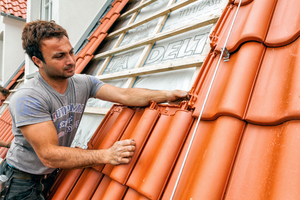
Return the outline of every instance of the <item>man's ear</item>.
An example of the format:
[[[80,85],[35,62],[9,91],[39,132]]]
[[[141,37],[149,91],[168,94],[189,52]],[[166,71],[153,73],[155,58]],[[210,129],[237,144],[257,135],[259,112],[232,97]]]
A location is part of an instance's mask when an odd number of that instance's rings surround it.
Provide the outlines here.
[[[33,55],[32,60],[40,69],[43,65],[42,66],[43,63],[40,59],[35,56],[34,57]]]

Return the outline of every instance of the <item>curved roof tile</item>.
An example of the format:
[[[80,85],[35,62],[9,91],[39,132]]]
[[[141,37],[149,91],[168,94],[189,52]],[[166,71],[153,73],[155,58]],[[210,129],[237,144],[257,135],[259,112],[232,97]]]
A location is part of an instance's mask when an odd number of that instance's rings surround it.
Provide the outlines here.
[[[161,115],[156,124],[151,134],[151,136],[147,142],[139,159],[136,163],[134,169],[129,178],[126,184],[128,186],[149,199],[159,199],[167,182],[166,181],[171,173],[172,169],[176,162],[179,153],[178,151],[182,146],[194,120],[192,117],[192,112],[183,110],[179,110],[173,116]],[[152,150],[156,148],[156,152]],[[157,163],[161,163],[158,166]]]
[[[255,0],[255,1],[240,7],[233,27],[226,47],[229,52],[233,52],[243,43],[249,41],[253,41],[264,42],[265,38],[267,34],[269,25],[277,0],[267,0],[263,1]],[[238,6],[236,4],[230,11],[228,17],[225,17],[225,12],[220,19],[221,20],[225,20],[224,24],[225,24],[219,34],[210,36],[215,38],[219,38],[219,41],[217,41],[216,50],[219,52],[224,45],[226,39]]]
[[[225,115],[234,116],[240,119],[243,119],[250,97],[255,79],[260,67],[260,63],[264,53],[265,49],[264,45],[256,42],[249,42],[242,45],[238,52],[231,55],[230,60],[227,62],[221,61],[210,93],[203,113],[202,118],[206,120],[216,119],[219,115]],[[219,60],[220,55],[218,53],[212,62],[202,66],[202,70],[199,74],[201,80],[195,83],[193,87],[195,90],[194,94],[196,98],[194,105],[195,110],[193,116],[198,117],[202,108],[203,103],[206,97],[214,72]]]
[[[296,0],[288,0],[290,1],[282,0],[278,0],[277,3],[272,20],[270,24],[269,30],[266,39],[265,44],[268,46],[281,46],[286,45],[292,42],[297,38],[300,36],[300,15],[299,11],[300,5],[300,1]]]
[[[27,0],[0,0],[0,11],[5,13],[7,14],[14,15],[14,16],[26,19],[27,11]]]
[[[300,72],[299,56],[300,58],[300,39],[297,39],[296,41],[289,45],[277,48],[267,48],[261,67],[255,86],[246,117],[247,121],[258,124],[271,124],[276,125],[288,120],[300,119],[300,113],[299,109],[300,105],[299,97],[300,85],[299,86],[300,78],[299,76]]]
[[[174,199],[223,199],[224,192],[226,188],[228,180],[235,157],[243,132],[245,122],[228,116],[223,116],[213,121],[200,121],[196,134],[191,147],[190,152],[180,178],[180,181],[177,187],[174,195]],[[184,147],[166,188],[162,200],[169,200],[172,193],[182,164],[196,124],[195,122],[190,132]]]
[[[300,153],[299,149],[300,143],[300,121],[290,121],[277,126],[259,126],[248,124],[245,130],[239,151],[226,193],[225,200],[234,199],[252,200],[255,199],[287,199],[294,200],[299,199],[300,193],[300,175],[299,171],[300,165]]]

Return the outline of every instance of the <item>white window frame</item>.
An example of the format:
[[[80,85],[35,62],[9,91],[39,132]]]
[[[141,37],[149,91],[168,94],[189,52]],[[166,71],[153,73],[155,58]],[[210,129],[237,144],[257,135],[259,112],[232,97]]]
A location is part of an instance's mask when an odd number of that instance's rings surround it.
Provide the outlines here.
[[[52,13],[53,1],[51,0],[41,0],[41,19],[44,20],[48,21],[52,20]]]

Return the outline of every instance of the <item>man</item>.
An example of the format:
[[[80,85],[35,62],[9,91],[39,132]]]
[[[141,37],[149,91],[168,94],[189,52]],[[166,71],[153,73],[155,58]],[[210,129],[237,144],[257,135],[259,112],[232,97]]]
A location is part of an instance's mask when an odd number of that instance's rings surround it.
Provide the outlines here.
[[[126,89],[119,88],[106,84],[91,76],[74,74],[75,66],[75,57],[73,48],[70,43],[66,31],[53,21],[34,21],[26,24],[23,30],[22,37],[24,50],[39,69],[39,73],[35,78],[30,80],[14,94],[10,102],[10,110],[12,118],[14,139],[5,160],[1,165],[1,170],[9,179],[6,183],[8,190],[4,191],[5,199],[44,199],[53,182],[56,169],[61,168],[67,169],[96,166],[102,164],[111,164],[116,165],[129,163],[135,151],[135,141],[131,139],[116,142],[110,149],[88,150],[77,148],[70,148],[84,110],[88,98],[93,97],[104,100],[123,104],[129,106],[147,106],[152,100],[158,102],[169,102],[187,99],[187,93],[179,90],[169,91],[158,91],[134,88]]]
[[[8,96],[9,94],[9,90],[8,90],[5,88],[1,86],[0,87],[0,106],[2,106],[2,105]]]
[[[1,107],[8,96],[9,94],[9,90],[8,90],[5,88],[1,86],[0,87],[0,105]],[[5,142],[7,141],[0,140],[0,147],[4,147],[9,148],[11,144],[10,142]]]

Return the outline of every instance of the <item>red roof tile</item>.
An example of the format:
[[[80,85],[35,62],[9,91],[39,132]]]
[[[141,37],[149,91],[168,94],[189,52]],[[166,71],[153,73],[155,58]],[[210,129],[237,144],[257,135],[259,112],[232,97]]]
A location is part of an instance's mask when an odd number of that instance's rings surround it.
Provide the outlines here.
[[[12,133],[12,120],[9,112],[9,108],[7,107],[4,111],[0,118],[0,128],[1,126],[0,133],[0,139],[5,141],[10,142],[12,141],[14,137]],[[25,68],[25,66],[23,66],[11,81],[6,88],[7,89],[11,89],[12,86],[16,83],[19,78],[23,76]],[[3,160],[6,156],[7,150],[7,148],[0,148],[0,156]]]
[[[300,77],[297,75],[300,74],[300,65],[298,59],[300,56],[300,39],[297,39],[296,41],[289,45],[277,48],[267,48],[256,83],[246,117],[247,121],[257,124],[263,124],[276,125],[288,120],[300,119],[300,113],[299,109],[300,105],[299,98],[300,85],[299,87]]]
[[[0,118],[1,135],[0,139],[5,141],[10,142],[13,140],[12,127],[12,122],[11,118],[8,107],[4,112]],[[7,148],[0,148],[0,156],[3,160],[6,156],[7,150]]]
[[[286,45],[292,42],[297,38],[299,37],[300,33],[300,15],[298,11],[297,11],[300,6],[300,1],[296,0],[282,1],[284,0],[278,0],[274,12],[265,43],[268,46],[279,46]]]
[[[227,190],[226,199],[242,199],[246,200],[259,199],[298,199],[300,195],[300,176],[299,172],[300,164],[300,154],[299,150],[300,140],[300,124],[298,120],[292,120],[277,126],[260,126],[248,124],[245,130],[239,151]]]
[[[5,13],[7,14],[14,15],[14,16],[26,19],[27,9],[27,0],[0,0],[0,11]]]
[[[84,170],[85,169],[77,169],[73,170],[69,170],[61,171],[53,188],[52,187],[52,192],[49,197],[49,199],[58,200],[66,199],[76,183],[78,179]]]
[[[226,189],[227,183],[230,176],[231,168],[234,162],[236,153],[239,147],[240,142],[245,124],[245,122],[232,117],[223,116],[213,121],[201,121],[197,130],[195,138],[191,147],[190,153],[187,159],[185,167],[173,199],[223,199],[224,192]],[[195,122],[183,149],[180,156],[167,187],[165,188],[165,192],[162,199],[166,200],[170,198],[181,166],[196,123]]]
[[[20,77],[24,74],[25,68],[25,64],[18,72],[11,81],[6,88],[6,89],[10,89],[13,85],[13,84],[17,83],[16,82],[19,78]]]
[[[241,6],[239,10],[229,39],[226,47],[229,52],[235,51],[241,44],[247,41],[255,41],[262,42],[264,41],[268,31],[270,21],[273,14],[274,10],[277,0],[268,0],[262,1],[256,0],[248,4]],[[237,10],[237,6],[230,5],[231,9],[229,15],[225,12],[220,19],[221,21],[224,20],[224,25],[221,30],[217,30],[214,32],[220,32],[211,36],[216,40],[217,39],[219,40],[212,42],[217,43],[216,50],[219,51],[223,47],[231,25],[234,16]]]
[[[147,197],[150,199],[158,199],[161,195],[174,166],[178,157],[180,150],[191,127],[193,121],[192,112],[184,110],[178,110],[175,115],[161,115],[155,125],[155,127],[141,154],[139,159],[136,163],[133,172],[131,173],[126,185]]]
[[[265,46],[259,43],[254,42],[250,42],[243,45],[237,53],[233,54],[228,62],[221,62],[220,66],[213,85],[202,116],[205,120],[211,119],[215,119],[219,116],[224,115],[230,115],[242,119],[245,113],[248,103],[260,65],[261,60],[264,54]],[[194,95],[197,97],[194,105],[195,109],[194,116],[198,117],[202,107],[205,98],[214,72],[220,56],[219,54],[215,54],[212,62],[204,64],[199,75],[201,77],[201,81],[195,82],[193,88],[195,88]],[[237,102],[236,99],[240,99]]]

